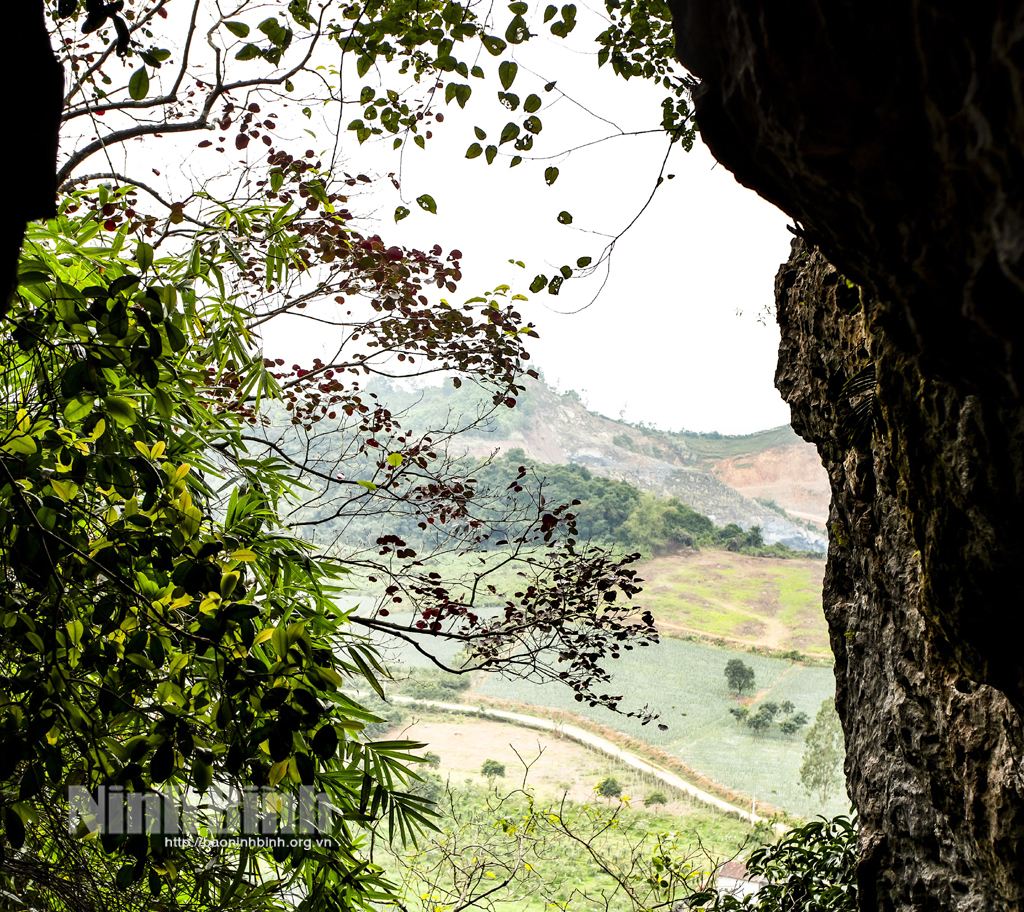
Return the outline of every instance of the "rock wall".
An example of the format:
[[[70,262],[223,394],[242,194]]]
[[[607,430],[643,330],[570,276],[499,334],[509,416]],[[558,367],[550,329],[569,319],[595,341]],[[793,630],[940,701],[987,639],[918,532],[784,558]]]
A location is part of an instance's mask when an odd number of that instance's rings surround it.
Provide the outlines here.
[[[798,247],[777,280],[782,337],[777,383],[793,409],[795,428],[818,447],[832,487],[829,558],[824,597],[837,663],[839,708],[848,740],[848,786],[862,816],[862,909],[1024,909],[1024,783],[1020,711],[1024,708],[1024,653],[1017,632],[1024,605],[1024,205],[1024,3],[967,4],[740,0],[673,0],[678,55],[702,82],[694,97],[701,134],[717,158],[743,182],[790,214],[812,247]]]
[[[1003,421],[992,421],[976,396],[960,396],[949,384],[924,378],[913,361],[883,334],[871,330],[879,305],[863,297],[820,253],[795,240],[791,257],[777,275],[776,296],[782,340],[776,384],[791,407],[796,430],[817,445],[831,481],[830,544],[823,599],[836,661],[837,704],[846,732],[848,789],[861,817],[861,908],[878,909],[1010,910],[1024,908],[1024,785],[1020,761],[1024,746],[1019,716],[1007,697],[964,672],[955,646],[931,618],[942,604],[927,605],[926,567],[943,566],[949,576],[963,571],[958,550],[923,561],[916,536],[921,532],[921,480],[910,461],[921,460],[941,475],[951,503],[943,521],[952,522],[989,471],[991,438]],[[1003,622],[988,631],[991,639],[1013,640],[1013,603],[1002,606]],[[876,381],[853,392],[850,379],[872,375]]]

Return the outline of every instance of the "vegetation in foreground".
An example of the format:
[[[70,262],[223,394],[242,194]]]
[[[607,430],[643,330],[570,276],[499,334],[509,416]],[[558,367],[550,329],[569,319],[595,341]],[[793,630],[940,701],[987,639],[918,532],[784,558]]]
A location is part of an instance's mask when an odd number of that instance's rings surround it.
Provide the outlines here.
[[[401,882],[404,908],[434,912],[464,908],[467,899],[476,898],[475,907],[513,912],[545,912],[553,908],[593,912],[626,912],[663,907],[697,892],[719,863],[751,849],[767,832],[752,833],[749,827],[731,818],[700,810],[682,817],[648,812],[620,794],[612,776],[600,781],[610,784],[596,801],[539,800],[528,787],[511,791],[451,782],[441,788],[439,831],[426,837],[418,848],[385,865]]]

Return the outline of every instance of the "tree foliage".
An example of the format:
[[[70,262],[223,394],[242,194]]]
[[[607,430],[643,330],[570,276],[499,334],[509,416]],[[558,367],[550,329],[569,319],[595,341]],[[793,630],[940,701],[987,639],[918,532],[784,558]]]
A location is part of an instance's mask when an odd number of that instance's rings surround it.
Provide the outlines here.
[[[491,782],[496,778],[504,778],[506,771],[505,765],[492,759],[484,760],[481,769],[481,774]]]
[[[688,900],[691,908],[702,908],[719,912],[790,912],[794,910],[828,910],[832,912],[854,912],[858,909],[856,832],[856,821],[841,816],[828,820],[821,818],[789,831],[776,844],[762,846],[754,851],[746,863],[748,873],[765,878],[757,894],[740,898],[730,895],[719,896],[716,891],[709,890]]]
[[[806,737],[804,756],[800,771],[800,779],[808,793],[820,792],[822,803],[843,783],[843,764],[845,757],[845,745],[843,732],[833,699],[824,700]]]
[[[724,673],[729,687],[732,692],[738,694],[755,686],[755,670],[738,658],[733,658],[726,664]]]
[[[234,5],[229,13],[209,2],[113,4],[60,0],[46,5],[58,54],[66,70],[58,217],[30,228],[0,340],[0,556],[5,575],[0,642],[3,838],[0,844],[0,887],[33,907],[57,909],[139,908],[322,909],[369,907],[393,891],[365,851],[366,839],[412,838],[429,826],[436,777],[415,774],[417,743],[372,738],[384,721],[345,692],[349,686],[383,692],[384,667],[366,633],[456,638],[481,665],[523,667],[568,682],[585,699],[613,704],[619,699],[594,690],[609,679],[600,663],[626,642],[654,637],[652,618],[635,619],[627,600],[639,590],[627,562],[576,545],[572,505],[537,504],[508,548],[542,548],[542,573],[491,617],[456,599],[399,536],[381,531],[373,558],[342,562],[288,515],[316,485],[353,511],[451,521],[465,549],[487,547],[472,513],[473,483],[453,471],[439,444],[461,428],[408,436],[395,415],[360,386],[370,374],[450,372],[483,385],[495,408],[514,408],[532,335],[507,286],[457,305],[427,295],[457,291],[462,253],[401,248],[358,228],[349,197],[371,178],[346,172],[281,130],[283,108],[345,102],[339,71],[320,67],[322,45],[361,76],[380,67],[382,82],[359,89],[362,116],[347,127],[360,143],[380,135],[423,147],[451,102],[464,106],[483,68],[470,62],[478,47],[496,60],[508,110],[516,66],[508,49],[531,36],[520,3],[497,25],[458,2]],[[321,827],[331,844],[205,850],[174,845],[148,833],[69,831],[68,785],[101,794],[187,793],[204,799],[270,788],[280,797],[310,786],[328,796],[335,811]],[[668,8],[614,8],[611,21],[645,23],[641,44],[657,49],[648,65],[637,60],[637,32],[611,28],[600,40],[616,72],[659,79],[669,92],[664,123],[673,140],[691,140],[686,81],[669,71]],[[283,315],[305,315],[338,337],[335,357],[289,366],[265,345]],[[382,573],[391,605],[407,594],[417,608],[411,621],[396,623],[384,609],[359,618],[339,601],[353,566]],[[500,134],[525,154],[541,131],[540,96],[529,95]],[[329,464],[308,448],[323,422],[347,421],[349,449]],[[175,146],[182,164],[166,190],[153,186],[155,142]],[[560,38],[575,28],[571,3],[547,29]],[[438,202],[425,190],[415,198],[422,211],[436,212]],[[208,835],[224,820],[200,822]]]

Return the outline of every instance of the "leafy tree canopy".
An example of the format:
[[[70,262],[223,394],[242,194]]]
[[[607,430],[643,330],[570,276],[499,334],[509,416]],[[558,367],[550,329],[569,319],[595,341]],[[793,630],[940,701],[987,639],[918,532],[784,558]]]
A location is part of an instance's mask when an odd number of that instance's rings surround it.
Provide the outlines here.
[[[30,227],[0,337],[0,555],[6,581],[0,600],[0,730],[3,734],[0,887],[36,908],[152,907],[203,909],[368,908],[394,891],[364,850],[367,834],[410,840],[430,825],[437,778],[416,773],[418,743],[374,739],[386,720],[354,699],[351,690],[383,691],[384,669],[367,634],[457,637],[480,663],[508,663],[512,646],[593,701],[616,702],[598,691],[609,643],[654,637],[652,621],[626,606],[637,587],[626,562],[576,546],[572,511],[552,503],[524,518],[516,539],[545,549],[553,579],[510,597],[504,611],[486,618],[453,598],[398,535],[381,534],[364,566],[388,579],[392,603],[408,591],[419,599],[414,619],[404,624],[356,613],[342,598],[352,564],[327,553],[311,529],[292,522],[293,506],[317,486],[337,491],[356,512],[409,512],[455,524],[466,549],[483,541],[472,513],[473,483],[451,470],[441,444],[461,427],[415,436],[363,386],[372,374],[445,372],[482,385],[495,408],[514,408],[533,330],[506,286],[454,305],[462,252],[399,247],[360,227],[351,196],[371,178],[348,172],[295,137],[282,108],[358,104],[359,116],[342,126],[361,143],[384,137],[394,146],[425,146],[449,105],[466,106],[475,86],[497,77],[505,127],[478,155],[491,164],[500,145],[528,155],[543,129],[541,93],[520,96],[514,49],[541,28],[560,38],[576,28],[575,6],[548,7],[538,23],[519,2],[493,16],[455,2],[237,3],[229,11],[208,1],[46,2],[54,47],[66,72],[57,218]],[[328,842],[202,852],[115,824],[87,832],[134,795],[191,794],[208,805],[197,825],[209,836],[222,824],[213,800],[255,794],[259,813],[278,814],[304,787],[324,795],[334,810],[316,825]],[[663,123],[672,141],[692,141],[686,81],[672,71],[668,6],[631,3],[613,5],[598,57],[624,77],[654,78],[667,89]],[[290,366],[273,351],[275,319],[303,315],[339,339],[334,357]],[[322,422],[347,421],[349,446],[329,472],[309,446]],[[80,786],[98,802],[69,834],[68,786]],[[533,284],[551,291],[592,265],[581,261]],[[169,191],[152,185],[161,156],[180,161]],[[439,204],[426,190],[415,201],[428,214]],[[355,97],[341,75],[353,67],[360,83]]]

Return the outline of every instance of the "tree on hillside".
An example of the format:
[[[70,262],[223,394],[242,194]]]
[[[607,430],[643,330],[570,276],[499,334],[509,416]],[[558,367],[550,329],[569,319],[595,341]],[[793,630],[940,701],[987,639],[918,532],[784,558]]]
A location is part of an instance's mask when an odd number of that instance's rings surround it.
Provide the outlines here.
[[[43,6],[65,73],[56,219],[30,226],[0,333],[0,561],[4,569],[0,784],[4,797],[0,887],[36,908],[89,908],[160,903],[210,909],[274,909],[298,893],[309,910],[363,906],[393,890],[350,832],[349,823],[403,840],[429,824],[429,803],[412,788],[416,743],[372,741],[359,732],[382,722],[340,689],[353,683],[381,692],[382,665],[338,601],[350,570],[289,515],[311,488],[337,509],[450,524],[461,547],[482,547],[486,536],[473,514],[474,485],[456,471],[441,446],[459,427],[414,436],[360,384],[373,373],[448,371],[483,385],[497,408],[514,407],[532,331],[505,287],[458,306],[430,300],[431,288],[453,294],[461,277],[460,251],[404,249],[358,228],[350,197],[369,177],[346,172],[281,130],[283,105],[321,107],[335,89],[316,68],[321,45],[356,59],[357,73],[391,61],[412,79],[411,94],[361,87],[362,118],[348,128],[360,143],[379,135],[422,146],[443,118],[440,97],[463,106],[478,70],[452,55],[470,41],[495,58],[529,36],[523,15],[512,10],[500,39],[468,8],[449,2],[397,7],[236,3],[228,18],[211,2],[100,4],[63,0]],[[386,580],[388,604],[415,604],[414,620],[396,624],[384,607],[361,625],[415,642],[440,634],[462,641],[479,663],[565,680],[586,700],[616,703],[600,691],[608,648],[654,636],[650,617],[634,620],[627,600],[638,590],[628,563],[575,546],[572,507],[539,501],[520,517],[508,559],[532,566],[538,577],[490,618],[430,575],[400,536],[383,531],[361,565]],[[94,840],[78,838],[124,796],[193,791],[210,803],[267,788],[294,797],[302,786],[324,792],[338,813],[318,823],[335,848],[277,847],[209,855],[111,826]],[[340,339],[335,358],[289,366],[270,349],[275,321],[299,315]],[[633,36],[613,24],[601,52],[623,74],[667,77],[667,22],[646,33],[665,53],[647,65]],[[542,127],[532,95],[506,129],[527,152]],[[685,85],[678,85],[664,124],[686,140]],[[69,784],[85,792],[80,833],[67,833]],[[322,428],[346,424],[344,452],[324,455]],[[157,187],[162,165],[153,143],[173,149],[175,180]],[[575,26],[574,6],[548,27],[565,35]],[[16,207],[4,220],[13,224],[50,211]],[[508,94],[516,64],[504,56],[499,79]],[[425,192],[416,201],[428,213],[438,204]]]
[[[843,763],[845,756],[844,736],[833,698],[827,698],[821,705],[812,726],[806,735],[803,761],[800,771],[800,779],[808,793],[819,793],[823,805],[843,781]]]
[[[725,667],[725,676],[731,692],[737,694],[742,694],[746,690],[755,686],[755,675],[754,670],[739,658],[735,658],[728,661]]]

